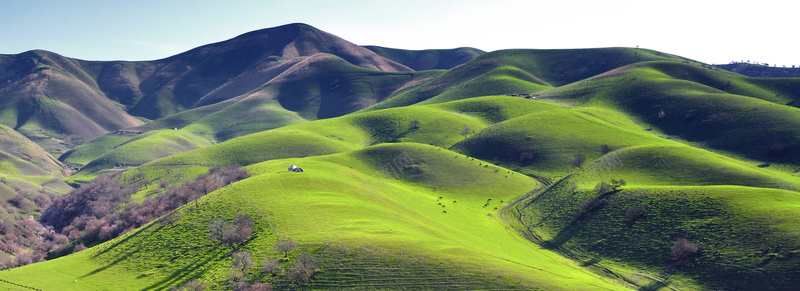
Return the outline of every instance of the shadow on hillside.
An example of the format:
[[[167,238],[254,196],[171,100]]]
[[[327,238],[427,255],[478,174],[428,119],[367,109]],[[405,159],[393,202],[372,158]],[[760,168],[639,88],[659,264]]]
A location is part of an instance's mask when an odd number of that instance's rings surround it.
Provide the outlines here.
[[[164,290],[183,282],[188,278],[199,278],[206,272],[208,268],[201,268],[214,261],[221,261],[221,257],[225,255],[219,255],[215,256],[211,256],[204,260],[198,259],[191,263],[167,276],[163,280],[156,282],[141,290]]]
[[[96,257],[100,257],[104,254],[111,250],[116,248],[119,246],[124,245],[127,241],[136,236],[146,229],[152,226],[152,223],[150,226],[139,228],[132,233],[128,235],[123,239],[118,240],[117,242],[105,249],[99,252]],[[105,270],[115,265],[120,262],[125,260],[131,255],[132,251],[129,251],[112,262],[104,266],[94,270],[80,277],[81,278],[89,277]]]

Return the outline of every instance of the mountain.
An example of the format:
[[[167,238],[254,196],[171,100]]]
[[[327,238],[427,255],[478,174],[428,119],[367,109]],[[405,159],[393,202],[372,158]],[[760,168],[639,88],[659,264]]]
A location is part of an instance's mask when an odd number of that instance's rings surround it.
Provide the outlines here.
[[[39,50],[0,58],[3,79],[0,116],[0,229],[3,233],[0,253],[0,286],[68,290],[114,289],[122,284],[130,289],[149,290],[204,284],[211,289],[254,288],[361,289],[792,290],[798,285],[800,200],[800,78],[751,77],[663,52],[634,48],[605,48],[554,50],[520,49],[485,52],[469,48],[418,51],[356,45],[304,24],[292,24],[245,34],[161,60],[137,62],[86,62]],[[228,183],[219,175],[227,165],[241,165],[250,174]],[[87,213],[72,218],[75,208]],[[286,171],[293,164],[305,171]]]
[[[51,138],[62,141],[65,135],[84,142],[108,132],[145,124],[142,120],[157,119],[168,115],[241,96],[266,85],[292,80],[292,72],[303,72],[307,66],[313,66],[326,59],[325,54],[342,60],[349,65],[374,70],[393,72],[413,71],[407,67],[382,57],[369,50],[304,24],[292,24],[248,33],[226,41],[200,47],[166,59],[143,62],[95,62],[72,59],[44,51],[32,51],[16,55],[0,55],[0,117],[0,122],[35,140]],[[64,152],[66,147],[42,142],[46,149],[55,152]]]

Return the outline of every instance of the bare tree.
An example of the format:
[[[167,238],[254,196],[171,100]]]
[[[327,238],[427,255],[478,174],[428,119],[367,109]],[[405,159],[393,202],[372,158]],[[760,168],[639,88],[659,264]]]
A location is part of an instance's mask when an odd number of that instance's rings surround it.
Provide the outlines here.
[[[293,268],[289,275],[292,280],[292,282],[299,285],[310,281],[311,277],[315,274],[317,270],[316,259],[311,255],[303,251],[293,265]]]
[[[297,249],[298,245],[297,243],[289,239],[285,239],[279,241],[274,244],[274,248],[278,251],[280,252],[284,252],[284,257],[287,257],[289,252],[294,250]]]
[[[415,120],[409,121],[409,123],[408,124],[410,129],[418,129],[420,125],[420,121],[416,119]]]
[[[251,253],[248,251],[238,251],[232,254],[233,259],[232,263],[232,267],[236,268],[242,271],[242,273],[247,273],[250,267],[254,266],[254,265],[251,259]]]
[[[169,227],[173,227],[175,222],[176,222],[182,218],[182,216],[181,212],[176,209],[168,213],[162,217],[159,221],[162,225],[166,225],[167,224],[171,226]]]
[[[574,167],[577,167],[582,169],[582,167],[586,159],[586,158],[583,154],[579,153],[575,153],[573,158],[570,162],[570,165]]]
[[[473,133],[472,129],[469,126],[465,124],[465,126],[464,124],[460,133],[461,135],[465,137]]]
[[[220,242],[222,242],[224,237],[224,231],[227,226],[228,228],[228,223],[226,222],[221,218],[217,218],[215,221],[211,222],[208,226],[210,231],[209,236],[208,234],[209,239],[214,240]]]
[[[277,273],[277,272],[281,270],[281,264],[279,259],[275,258],[266,258],[263,262],[261,268],[262,273],[273,275]]]

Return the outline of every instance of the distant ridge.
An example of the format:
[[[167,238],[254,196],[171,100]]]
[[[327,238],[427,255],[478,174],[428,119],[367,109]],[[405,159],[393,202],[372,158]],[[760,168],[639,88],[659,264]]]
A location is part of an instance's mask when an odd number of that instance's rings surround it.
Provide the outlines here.
[[[733,63],[735,64],[716,65],[714,66],[722,69],[750,77],[773,78],[793,78],[800,77],[800,68],[772,67],[757,64],[741,63]]]
[[[384,57],[402,64],[415,70],[451,69],[477,57],[485,53],[484,51],[474,48],[466,47],[451,49],[408,50],[375,46],[366,46],[364,47]]]

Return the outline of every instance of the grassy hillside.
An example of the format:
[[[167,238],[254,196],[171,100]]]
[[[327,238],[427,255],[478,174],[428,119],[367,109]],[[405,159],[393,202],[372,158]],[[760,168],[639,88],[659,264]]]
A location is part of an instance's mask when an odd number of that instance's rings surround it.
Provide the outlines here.
[[[709,152],[685,146],[641,146],[611,152],[544,192],[520,203],[516,209],[526,230],[544,243],[578,259],[607,267],[634,280],[644,276],[691,290],[694,283],[705,288],[739,289],[766,288],[778,290],[792,290],[796,280],[797,246],[800,241],[800,231],[794,223],[798,217],[798,178],[787,174],[757,167]],[[624,179],[628,184],[617,191],[599,192],[592,188],[599,182],[610,183],[612,179]],[[685,238],[700,250],[683,257],[676,255],[674,247],[680,238]]]
[[[465,270],[456,272],[450,279],[457,287],[462,280],[475,280],[472,273],[498,274],[477,280],[504,280],[509,286],[575,289],[617,289],[617,287],[582,269],[574,263],[526,241],[506,228],[493,209],[535,187],[536,181],[522,175],[505,177],[489,169],[473,166],[477,162],[460,155],[431,146],[403,143],[376,146],[341,154],[290,160],[273,160],[248,167],[254,176],[201,199],[197,205],[189,204],[180,209],[184,217],[174,226],[151,224],[117,239],[80,253],[51,261],[0,272],[1,278],[37,288],[82,289],[111,288],[109,284],[124,284],[135,289],[161,289],[198,277],[216,287],[223,285],[230,262],[228,249],[212,245],[206,237],[208,230],[205,225],[216,217],[230,218],[235,213],[251,214],[256,218],[255,235],[241,248],[252,252],[258,262],[268,256],[279,256],[271,247],[278,238],[256,209],[274,226],[280,235],[311,244],[310,249],[323,242],[358,251],[361,244],[368,245],[372,252],[361,255],[366,259],[348,262],[354,268],[383,260],[412,260],[411,256],[428,258],[428,263],[418,262],[406,270],[431,268],[443,262],[456,266],[465,263]],[[377,287],[406,286],[413,288],[443,287],[440,280],[431,276],[439,272],[416,272],[418,277],[393,276],[400,281],[373,282]],[[362,275],[342,273],[340,267],[322,264],[320,278],[325,278],[329,267],[337,277],[335,286],[327,280],[311,286],[341,288],[362,286],[358,283],[344,278]],[[395,180],[381,173],[387,164],[401,171]],[[307,172],[295,173],[284,170],[291,163],[301,165]],[[478,194],[472,191],[475,186],[493,190]],[[249,277],[269,280],[252,271]],[[392,270],[373,269],[378,275]],[[442,200],[446,207],[436,205],[439,196]],[[393,253],[404,251],[404,259]],[[494,282],[483,286],[502,286]],[[492,197],[489,207],[482,207]]]
[[[797,84],[798,80],[762,80],[740,77],[724,71],[716,71],[685,64],[656,62],[633,65],[590,79],[548,91],[543,97],[584,105],[596,104],[617,109],[631,115],[634,119],[662,132],[707,147],[732,153],[749,159],[767,162],[795,164],[800,154],[798,148],[798,109],[784,104],[794,102],[800,92],[789,93]]]
[[[118,171],[138,166],[153,160],[174,155],[207,146],[211,144],[208,140],[204,139],[186,131],[168,130],[169,129],[153,131],[135,136],[117,145],[112,149],[94,159],[69,178],[72,183],[88,181],[100,174],[109,171]],[[88,151],[94,148],[87,148]]]

